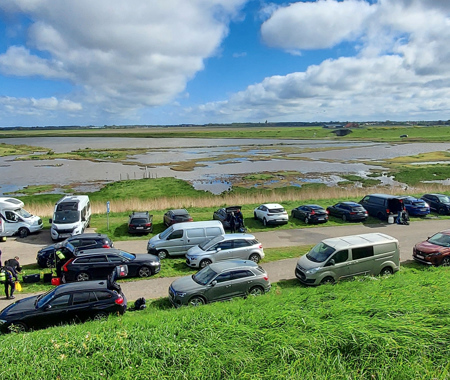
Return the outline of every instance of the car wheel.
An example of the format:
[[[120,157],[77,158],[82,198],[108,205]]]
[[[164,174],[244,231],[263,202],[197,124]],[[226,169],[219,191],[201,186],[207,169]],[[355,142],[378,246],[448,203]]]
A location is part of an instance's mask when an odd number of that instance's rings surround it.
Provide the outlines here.
[[[48,258],[46,261],[45,266],[47,268],[53,268],[54,266],[54,262],[52,258]]]
[[[305,221],[304,219],[305,224],[309,224],[309,222],[310,222],[308,217],[305,217]]]
[[[334,284],[335,282],[333,277],[329,276],[327,277],[325,277],[321,282],[322,286],[324,284]]]
[[[165,250],[162,250],[158,251],[158,256],[161,260],[167,258],[168,254],[169,253]]]
[[[267,226],[267,222],[266,218],[263,218],[263,225],[266,226]]]
[[[205,304],[206,303],[205,301],[202,297],[198,296],[195,296],[191,298],[188,303],[190,307],[191,306],[200,306]]]
[[[260,259],[261,261],[260,255],[256,254],[258,253],[254,253],[250,255],[249,260],[250,260],[256,263],[259,263]]]
[[[444,257],[442,261],[441,262],[441,266],[450,266],[450,257]]]
[[[141,277],[149,277],[153,274],[151,268],[150,268],[147,266],[143,266],[139,269],[138,274],[138,276]]]
[[[25,323],[21,322],[15,322],[8,326],[8,331],[11,332],[17,332],[15,333],[26,332],[28,329],[28,327]]]
[[[344,215],[342,215],[342,219],[345,223],[347,221],[347,217],[344,213]]]
[[[446,213],[446,209],[444,207],[440,207],[442,208],[439,208],[438,213],[441,215],[445,215]]]
[[[28,236],[29,234],[29,230],[27,228],[23,227],[18,230],[18,235],[20,238],[24,238]]]
[[[254,212],[254,219],[258,219],[256,212]]]
[[[388,267],[384,267],[381,271],[380,274],[381,276],[392,275],[393,273],[393,269],[391,267],[387,266]]]
[[[83,281],[88,281],[90,278],[89,274],[85,272],[83,272],[79,273],[76,277],[76,281],[80,282]]]
[[[199,265],[200,268],[204,268],[208,265],[212,263],[212,261],[208,259],[205,259],[201,261]]]
[[[104,320],[108,318],[108,314],[104,312],[97,312],[92,319],[96,321],[100,321]]]
[[[249,294],[251,296],[259,296],[263,294],[264,294],[264,290],[262,287],[258,286],[255,286],[250,289]]]

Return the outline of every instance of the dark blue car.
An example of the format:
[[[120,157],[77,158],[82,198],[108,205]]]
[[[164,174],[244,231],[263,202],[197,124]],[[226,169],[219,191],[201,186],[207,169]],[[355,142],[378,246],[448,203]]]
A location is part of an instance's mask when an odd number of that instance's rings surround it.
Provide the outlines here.
[[[401,198],[406,209],[406,210],[410,216],[425,216],[429,214],[430,212],[430,206],[422,199],[420,199],[410,196],[402,198]]]
[[[358,203],[346,201],[347,202],[340,202],[332,206],[327,207],[327,210],[330,215],[340,218],[344,221],[363,221],[367,220],[368,216],[367,210]]]

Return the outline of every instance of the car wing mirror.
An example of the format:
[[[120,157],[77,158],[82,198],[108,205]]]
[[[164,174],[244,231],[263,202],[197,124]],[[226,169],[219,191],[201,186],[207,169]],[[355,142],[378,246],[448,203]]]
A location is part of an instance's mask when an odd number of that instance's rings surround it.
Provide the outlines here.
[[[215,280],[211,282],[210,285],[211,286],[213,287],[214,286],[217,284],[217,281]]]
[[[330,260],[329,260],[325,266],[333,266],[335,265],[335,261],[336,260],[332,259]]]
[[[46,311],[50,310],[52,307],[52,306],[48,304],[49,305],[45,305],[43,310]]]
[[[220,246],[219,248],[216,249],[216,252],[220,252],[221,250]]]
[[[52,219],[49,219],[49,224],[52,224]]]

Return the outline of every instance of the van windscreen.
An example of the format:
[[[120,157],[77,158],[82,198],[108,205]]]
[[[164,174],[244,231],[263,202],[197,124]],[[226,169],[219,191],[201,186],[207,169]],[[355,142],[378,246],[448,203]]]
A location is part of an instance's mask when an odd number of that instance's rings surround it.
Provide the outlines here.
[[[323,262],[327,260],[335,251],[335,249],[322,242],[313,247],[307,254],[306,257],[310,260],[314,262]]]
[[[79,221],[80,219],[80,215],[79,211],[56,211],[54,215],[53,222],[53,223],[60,224],[66,224],[75,223]]]

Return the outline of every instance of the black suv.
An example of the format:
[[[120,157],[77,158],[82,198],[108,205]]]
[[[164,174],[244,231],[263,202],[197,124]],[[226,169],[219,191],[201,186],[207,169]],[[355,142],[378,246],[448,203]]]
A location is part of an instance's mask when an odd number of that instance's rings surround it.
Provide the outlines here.
[[[153,227],[152,223],[153,219],[153,215],[150,215],[148,211],[143,212],[134,212],[129,216],[128,227],[128,232],[132,234],[147,234],[153,232]]]
[[[431,210],[435,211],[442,215],[450,214],[450,197],[446,195],[442,194],[426,194],[420,198],[424,200],[429,204]]]
[[[127,307],[127,301],[119,286],[115,281],[118,275],[116,268],[104,281],[87,281],[82,283],[64,284],[54,288],[45,294],[32,296],[19,300],[3,309],[0,313],[0,328],[1,332],[20,331],[25,331],[31,328],[41,328],[53,325],[58,325],[93,319],[102,319],[111,314],[123,314]]]
[[[74,248],[86,250],[97,248],[113,248],[113,243],[109,237],[105,234],[91,233],[86,233],[84,234],[74,235],[61,242],[47,246],[38,251],[36,259],[38,264],[41,268],[54,267],[55,263],[55,254],[57,250],[61,250],[64,255],[68,258],[72,256],[72,252],[67,252],[66,247],[69,242]]]
[[[127,277],[148,277],[157,273],[160,271],[160,260],[158,256],[147,254],[135,254],[126,252],[115,248],[109,249],[98,249],[75,251],[73,255],[62,267],[62,282],[85,281],[90,280],[105,279],[112,270],[117,266],[127,265],[128,269]]]

